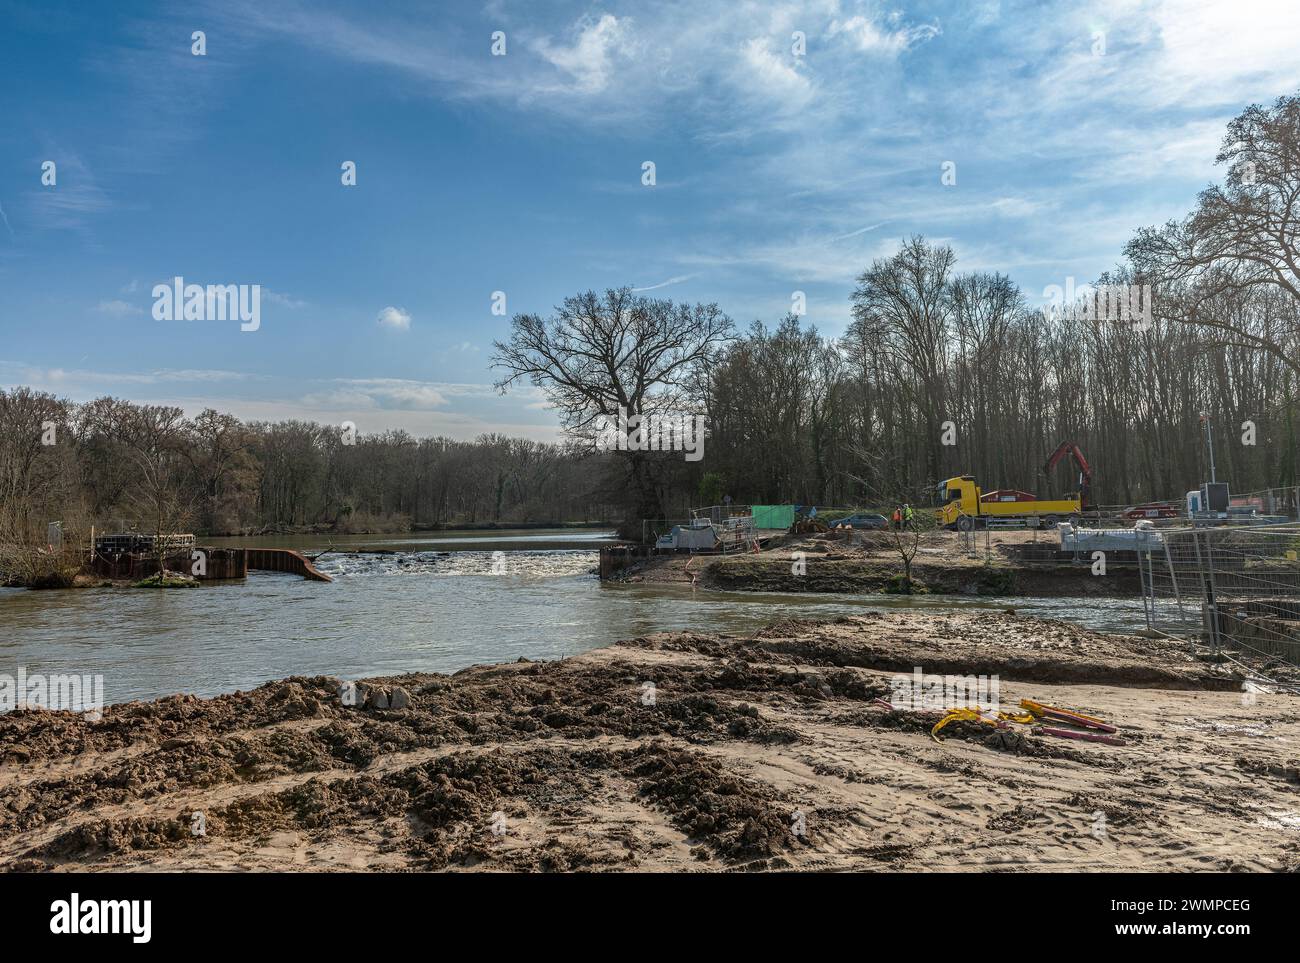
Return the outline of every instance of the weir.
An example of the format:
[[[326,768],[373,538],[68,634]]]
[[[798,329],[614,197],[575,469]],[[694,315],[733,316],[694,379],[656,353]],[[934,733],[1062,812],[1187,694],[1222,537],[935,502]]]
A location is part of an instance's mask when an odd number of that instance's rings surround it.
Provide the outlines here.
[[[297,574],[309,580],[328,582],[333,582],[332,577],[321,572],[315,567],[312,561],[296,550],[284,549],[246,549],[247,557],[247,567],[251,570],[265,570]]]

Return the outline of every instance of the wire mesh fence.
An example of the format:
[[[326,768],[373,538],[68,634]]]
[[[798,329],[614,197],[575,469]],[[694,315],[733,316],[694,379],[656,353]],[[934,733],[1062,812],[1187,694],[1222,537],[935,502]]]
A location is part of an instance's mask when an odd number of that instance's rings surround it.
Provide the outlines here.
[[[1231,500],[1232,506],[1239,509],[1251,509],[1257,514],[1263,516],[1283,516],[1288,519],[1300,518],[1300,487],[1287,488],[1272,488],[1244,493],[1233,493]]]
[[[1200,641],[1225,654],[1247,657],[1255,663],[1281,660],[1294,666],[1300,663],[1300,524],[1148,529],[1139,533],[1139,558],[1147,628],[1163,634]]]

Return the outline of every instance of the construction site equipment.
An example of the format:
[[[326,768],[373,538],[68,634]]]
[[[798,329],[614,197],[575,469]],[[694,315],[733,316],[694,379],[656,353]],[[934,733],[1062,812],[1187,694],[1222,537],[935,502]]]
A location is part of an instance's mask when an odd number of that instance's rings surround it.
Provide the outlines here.
[[[749,550],[757,543],[752,516],[748,512],[720,517],[720,513],[708,510],[701,511],[685,525],[674,525],[667,534],[659,536],[655,545],[657,551],[717,552],[725,553]]]
[[[945,480],[938,487],[938,495],[942,504],[937,513],[939,524],[947,528],[966,531],[986,527],[990,520],[1014,520],[1025,523],[1050,527],[1065,519],[1078,520],[1083,505],[1078,497],[1056,500],[1030,500],[986,501],[973,476],[964,475]]]
[[[1049,478],[1052,471],[1067,455],[1073,459],[1078,470],[1077,484],[1080,501],[1084,510],[1088,510],[1092,507],[1090,503],[1090,494],[1092,482],[1092,470],[1082,451],[1076,443],[1067,441],[1061,443],[1043,465],[1043,474]]]
[[[813,534],[826,532],[830,529],[825,522],[816,518],[799,518],[793,524],[789,530],[794,534]]]
[[[1033,716],[1026,713],[1011,713],[999,711],[990,716],[978,707],[972,708],[959,708],[948,710],[931,730],[931,738],[939,743],[938,732],[953,721],[975,721],[998,728],[1007,728],[1010,722],[1027,724],[1033,721]]]
[[[1116,733],[1118,729],[1098,718],[1036,702],[1032,700],[1022,699],[1019,705],[1035,718],[1047,718],[1067,722],[1074,725],[1089,729],[1095,729],[1107,733]]]
[[[1140,534],[1147,529],[1097,529],[1079,528],[1067,523],[1057,525],[1061,552],[1073,552],[1076,556],[1089,555],[1094,551],[1131,553],[1148,551],[1157,542],[1147,534]],[[1138,525],[1149,525],[1149,522],[1139,522]]]
[[[193,549],[196,541],[193,534],[168,534],[160,536],[135,532],[97,536],[94,540],[94,549],[97,554],[108,556],[132,554],[143,554],[156,553],[160,548],[166,552],[187,552]]]
[[[980,498],[981,502],[1009,502],[1036,501],[1037,497],[1035,494],[1015,489],[1001,489],[983,493]]]
[[[941,716],[929,732],[934,741],[940,742],[938,733],[951,723],[958,721],[973,721],[1000,729],[1009,729],[1011,724],[1029,725],[1033,734],[1098,742],[1113,745],[1125,745],[1125,739],[1116,735],[1118,728],[1096,717],[1022,698],[1020,705],[1021,711],[1000,711],[987,712],[978,706],[952,708],[940,713],[929,712],[921,714]],[[875,703],[896,712],[894,705],[882,699],[874,699]],[[1070,727],[1041,725],[1045,721],[1064,724]]]
[[[1264,489],[1232,496],[1231,501],[1232,506],[1251,506],[1260,516],[1280,516],[1277,522],[1293,522],[1300,517],[1300,487]]]
[[[1151,502],[1144,504],[1130,507],[1125,509],[1122,513],[1123,518],[1130,521],[1178,518],[1180,514],[1178,506],[1171,502]]]
[[[669,533],[659,537],[656,542],[656,549],[667,551],[713,551],[718,542],[718,537],[710,520],[706,518],[696,518],[687,526],[673,526]]]
[[[1046,735],[1061,738],[1098,742],[1110,745],[1125,745],[1126,741],[1120,737],[1092,731],[1069,730],[1052,727],[1037,726],[1030,730],[1034,735]]]
[[[1032,493],[1015,489],[998,489],[984,493],[969,474],[945,480],[937,487],[941,506],[937,513],[939,524],[950,529],[967,530],[986,527],[992,519],[1016,519],[1034,528],[1040,525],[1051,527],[1064,519],[1077,520],[1081,512],[1090,509],[1090,494],[1092,483],[1092,469],[1078,445],[1073,442],[1063,442],[1048,458],[1041,469],[1046,476],[1067,456],[1073,459],[1078,469],[1077,488],[1073,496],[1062,499],[1039,499]]]

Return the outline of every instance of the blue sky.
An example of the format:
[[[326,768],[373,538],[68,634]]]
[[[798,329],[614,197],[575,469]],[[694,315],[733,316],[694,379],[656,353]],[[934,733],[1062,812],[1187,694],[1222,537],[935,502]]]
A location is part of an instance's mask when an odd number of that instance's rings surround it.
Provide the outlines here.
[[[1300,5],[1288,2],[881,3],[850,0],[435,4],[388,3],[0,3],[0,385],[29,384],[81,400],[101,394],[231,411],[249,419],[294,417],[468,438],[487,430],[551,439],[557,421],[530,389],[496,397],[487,358],[509,319],[491,314],[492,292],[505,291],[509,312],[545,312],[571,292],[627,284],[677,299],[716,301],[740,324],[780,319],[797,289],[807,293],[808,319],[829,336],[843,332],[855,276],[913,232],[954,245],[962,268],[1006,272],[1034,298],[1047,285],[1089,281],[1116,262],[1133,229],[1187,213],[1198,190],[1218,176],[1213,161],[1226,122],[1246,105],[1300,90]],[[262,285],[262,327],[253,333],[226,322],[154,321],[151,286],[179,275],[194,283]],[[357,186],[342,186],[340,164],[357,163]],[[40,184],[44,161],[57,163],[57,185]],[[494,30],[505,31],[506,56],[490,55]],[[193,31],[205,31],[207,56],[191,54]],[[642,162],[655,163],[657,184],[642,185]],[[947,161],[956,164],[956,185],[940,182]],[[806,36],[806,54],[792,53],[794,31]]]

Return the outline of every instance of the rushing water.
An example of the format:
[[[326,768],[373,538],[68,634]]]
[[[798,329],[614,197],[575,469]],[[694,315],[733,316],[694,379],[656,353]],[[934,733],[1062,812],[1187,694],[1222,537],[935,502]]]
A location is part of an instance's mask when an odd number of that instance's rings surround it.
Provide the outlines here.
[[[108,703],[185,692],[207,695],[247,688],[288,675],[328,674],[348,678],[413,671],[453,671],[478,663],[565,657],[618,640],[667,629],[744,632],[780,617],[829,617],[891,607],[1016,609],[1020,613],[1068,619],[1101,630],[1124,631],[1142,626],[1141,603],[1135,599],[997,599],[708,592],[681,585],[601,584],[595,574],[600,536],[562,532],[503,532],[333,539],[336,552],[321,557],[317,566],[336,579],[331,583],[310,582],[292,575],[252,572],[246,582],[161,591],[111,588],[40,592],[0,589],[0,672],[102,674]],[[257,545],[322,549],[329,539],[256,539]],[[384,554],[358,554],[359,545]]]

